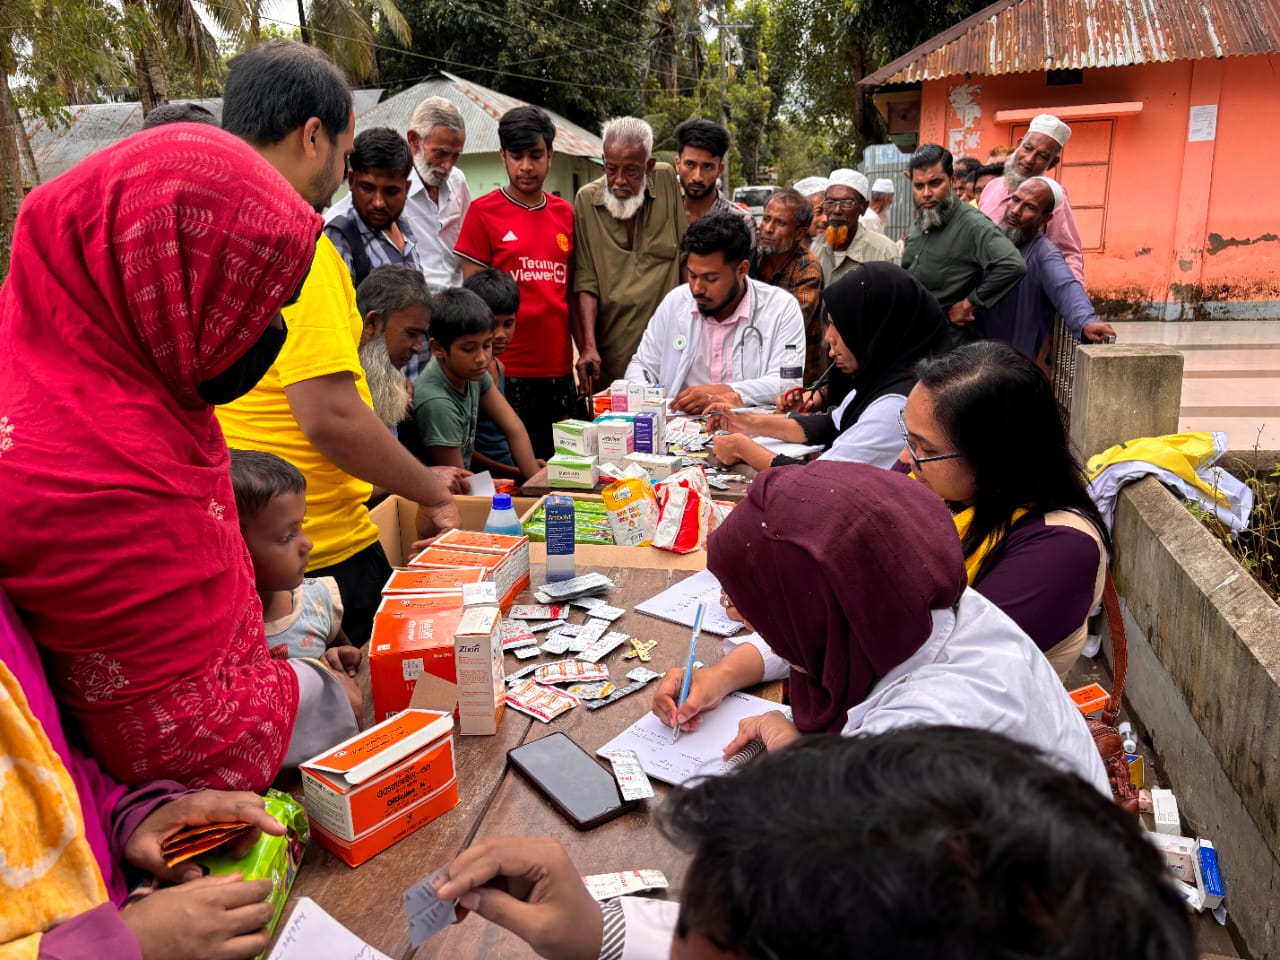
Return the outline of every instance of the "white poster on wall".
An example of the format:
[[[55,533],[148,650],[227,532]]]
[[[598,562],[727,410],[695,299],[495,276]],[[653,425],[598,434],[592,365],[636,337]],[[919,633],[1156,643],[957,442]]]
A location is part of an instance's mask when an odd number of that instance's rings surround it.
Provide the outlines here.
[[[1188,142],[1213,141],[1216,137],[1216,125],[1218,108],[1217,104],[1210,104],[1190,107]]]

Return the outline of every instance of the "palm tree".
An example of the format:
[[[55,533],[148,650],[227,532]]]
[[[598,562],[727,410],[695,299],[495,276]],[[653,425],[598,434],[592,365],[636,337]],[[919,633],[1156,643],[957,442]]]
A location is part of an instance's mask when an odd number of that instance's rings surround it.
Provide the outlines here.
[[[198,88],[202,90],[204,75],[220,73],[221,67],[217,43],[201,17],[201,10],[205,11],[224,33],[232,37],[244,37],[251,20],[256,20],[256,5],[252,15],[246,0],[206,0],[198,5],[194,0],[122,0],[126,10],[141,22],[141,39],[134,51],[135,73],[144,115],[159,104],[167,102],[167,85],[160,53],[160,42],[170,45],[190,65]]]
[[[327,52],[353,83],[365,83],[377,78],[374,20],[381,20],[397,43],[406,48],[412,44],[411,31],[407,21],[394,0],[310,0],[308,8],[304,10],[304,0],[297,0],[302,40]]]

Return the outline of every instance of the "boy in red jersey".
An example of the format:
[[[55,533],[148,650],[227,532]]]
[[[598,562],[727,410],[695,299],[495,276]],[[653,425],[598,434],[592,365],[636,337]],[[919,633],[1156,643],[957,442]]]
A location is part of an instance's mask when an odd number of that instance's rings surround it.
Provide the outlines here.
[[[551,424],[571,416],[575,395],[572,342],[581,339],[569,307],[573,264],[573,215],[571,203],[542,191],[552,161],[555,126],[549,115],[538,107],[524,106],[507,111],[499,121],[500,150],[509,178],[509,184],[471,202],[455,250],[462,260],[464,278],[490,266],[509,272],[521,290],[515,335],[503,358],[507,373],[506,397],[525,424],[536,456],[544,459],[552,455]]]

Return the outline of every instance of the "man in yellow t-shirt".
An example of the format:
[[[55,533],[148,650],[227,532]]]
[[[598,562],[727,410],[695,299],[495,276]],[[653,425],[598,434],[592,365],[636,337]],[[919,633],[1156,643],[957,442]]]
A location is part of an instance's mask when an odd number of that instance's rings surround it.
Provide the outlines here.
[[[218,417],[229,447],[273,452],[294,464],[307,479],[305,534],[314,543],[307,574],[336,578],[344,605],[343,630],[356,646],[368,640],[381,589],[391,571],[366,505],[375,485],[421,504],[436,527],[428,533],[457,526],[460,520],[449,487],[464,489],[461,470],[432,471],[401,446],[374,412],[357,351],[362,326],[349,273],[338,251],[325,235],[319,235],[313,264],[296,302],[282,313],[289,334],[274,364],[260,382],[242,398],[218,408]],[[333,69],[313,48],[291,43],[266,43],[250,49],[232,62],[224,96],[223,126],[258,150],[310,204],[322,210],[341,181],[346,157],[352,150],[354,119],[347,101],[340,105],[351,120],[338,132],[315,116],[286,131],[272,128],[281,112],[271,100],[284,95],[271,78],[281,69]],[[317,115],[327,116],[334,104],[317,103]]]

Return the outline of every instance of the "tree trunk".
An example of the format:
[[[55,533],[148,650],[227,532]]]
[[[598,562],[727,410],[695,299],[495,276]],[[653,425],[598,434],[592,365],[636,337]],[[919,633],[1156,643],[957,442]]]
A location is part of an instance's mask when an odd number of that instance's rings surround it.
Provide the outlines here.
[[[659,5],[658,44],[658,74],[660,85],[664,93],[672,95],[677,94],[678,76],[679,50],[677,42],[677,28],[674,3],[669,0],[665,6]]]
[[[167,102],[167,85],[158,46],[154,32],[148,29],[144,37],[143,44],[135,55],[135,67],[143,116],[159,105]]]
[[[9,86],[7,57],[0,56],[0,280],[7,276],[12,245],[13,229],[18,209],[24,193],[20,150],[18,144],[18,138],[25,139],[21,122],[13,103]]]
[[[297,5],[298,9],[300,38],[303,43],[310,44],[311,40],[310,32],[307,24],[305,6],[305,0],[297,0]]]

